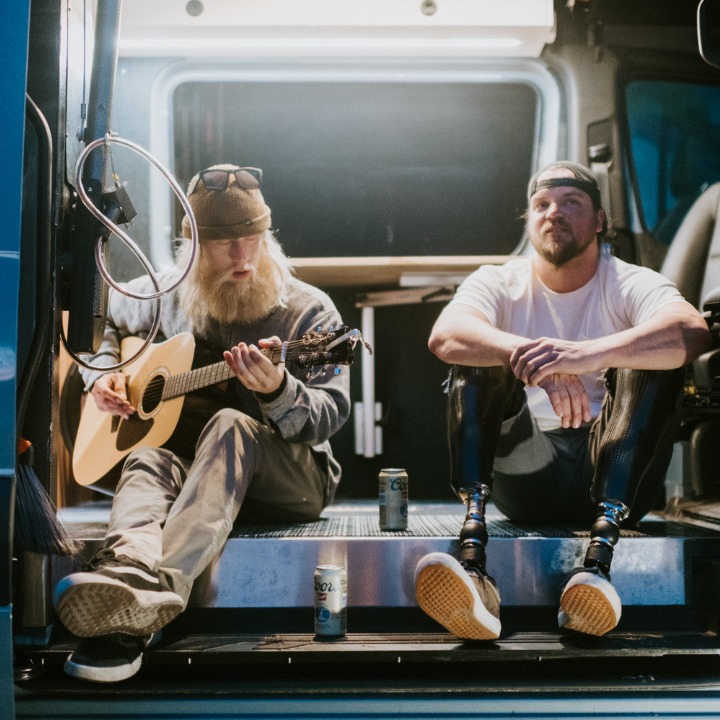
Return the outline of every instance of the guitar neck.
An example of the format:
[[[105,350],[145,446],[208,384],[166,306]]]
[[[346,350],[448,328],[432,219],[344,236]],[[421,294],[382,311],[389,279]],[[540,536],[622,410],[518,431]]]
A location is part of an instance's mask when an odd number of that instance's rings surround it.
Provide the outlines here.
[[[162,400],[164,401],[179,397],[191,392],[215,385],[231,379],[234,375],[225,360],[172,376],[165,383],[162,394]],[[282,346],[265,349],[260,351],[275,364],[281,362]],[[293,353],[287,352],[287,359],[291,357]]]

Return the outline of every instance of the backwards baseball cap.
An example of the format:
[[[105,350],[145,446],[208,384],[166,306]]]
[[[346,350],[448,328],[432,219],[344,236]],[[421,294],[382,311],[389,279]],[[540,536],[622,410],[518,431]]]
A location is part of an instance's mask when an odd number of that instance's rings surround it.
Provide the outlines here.
[[[582,165],[574,162],[562,160],[551,163],[534,174],[528,185],[528,202],[535,193],[544,188],[553,187],[573,187],[581,190],[590,196],[596,208],[602,207],[601,196],[597,180],[591,171]],[[538,180],[547,170],[558,168],[569,170],[575,177],[554,177]]]
[[[271,213],[260,191],[262,173],[261,169],[225,164],[219,164],[206,169],[195,175],[188,186],[187,197],[196,220],[200,240],[225,239],[255,235],[269,228],[271,224]],[[191,237],[189,218],[185,216],[182,223],[182,235],[187,238]]]

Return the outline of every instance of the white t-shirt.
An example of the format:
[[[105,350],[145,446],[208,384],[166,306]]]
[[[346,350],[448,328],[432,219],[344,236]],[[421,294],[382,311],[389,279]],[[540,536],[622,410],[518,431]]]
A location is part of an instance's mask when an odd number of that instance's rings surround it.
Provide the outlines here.
[[[512,260],[501,266],[481,266],[460,285],[450,305],[463,304],[480,311],[499,329],[531,339],[546,337],[577,341],[599,338],[636,326],[646,321],[662,306],[684,300],[672,282],[652,270],[627,263],[609,254],[601,254],[597,273],[589,282],[578,290],[566,293],[557,293],[546,287],[537,277],[530,257]],[[527,387],[528,406],[543,430],[561,427],[560,418],[555,414],[544,389]],[[580,376],[590,399],[593,419],[598,415],[605,394],[604,369],[598,373]]]

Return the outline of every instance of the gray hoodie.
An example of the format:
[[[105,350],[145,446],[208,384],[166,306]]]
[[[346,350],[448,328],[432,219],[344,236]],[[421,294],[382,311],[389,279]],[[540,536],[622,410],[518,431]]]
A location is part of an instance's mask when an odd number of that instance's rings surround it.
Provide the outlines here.
[[[329,438],[342,427],[350,414],[349,367],[317,367],[309,371],[288,360],[285,370],[286,381],[279,395],[270,399],[248,391],[234,378],[220,390],[227,393],[228,406],[236,408],[274,428],[286,441],[311,445],[320,464],[328,473],[328,503],[332,498],[340,478],[340,466],[332,455]],[[222,360],[221,352],[242,341],[256,344],[258,340],[276,335],[282,340],[298,340],[308,331],[336,328],[343,323],[332,301],[323,291],[291,277],[286,288],[285,301],[263,319],[250,323],[221,324],[209,318],[195,329],[179,305],[177,291],[162,297],[159,330],[155,341],[159,342],[183,332],[192,332],[198,343],[216,349],[215,361]],[[108,306],[107,322],[102,344],[91,360],[93,366],[112,365],[118,363],[120,343],[127,336],[147,337],[152,324],[156,302],[136,300],[111,290]],[[154,293],[154,285],[146,275],[126,283],[137,294]],[[159,287],[168,287],[178,279],[178,271],[172,270],[158,275]],[[102,372],[80,369],[88,391]]]

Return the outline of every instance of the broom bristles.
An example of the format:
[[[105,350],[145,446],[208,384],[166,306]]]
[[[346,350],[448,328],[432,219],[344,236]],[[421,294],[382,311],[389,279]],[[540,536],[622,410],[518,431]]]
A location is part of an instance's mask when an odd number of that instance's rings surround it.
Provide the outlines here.
[[[81,544],[70,536],[67,530],[57,516],[56,508],[33,468],[21,462],[17,467],[14,540],[16,550],[45,554],[74,555],[80,550]]]

